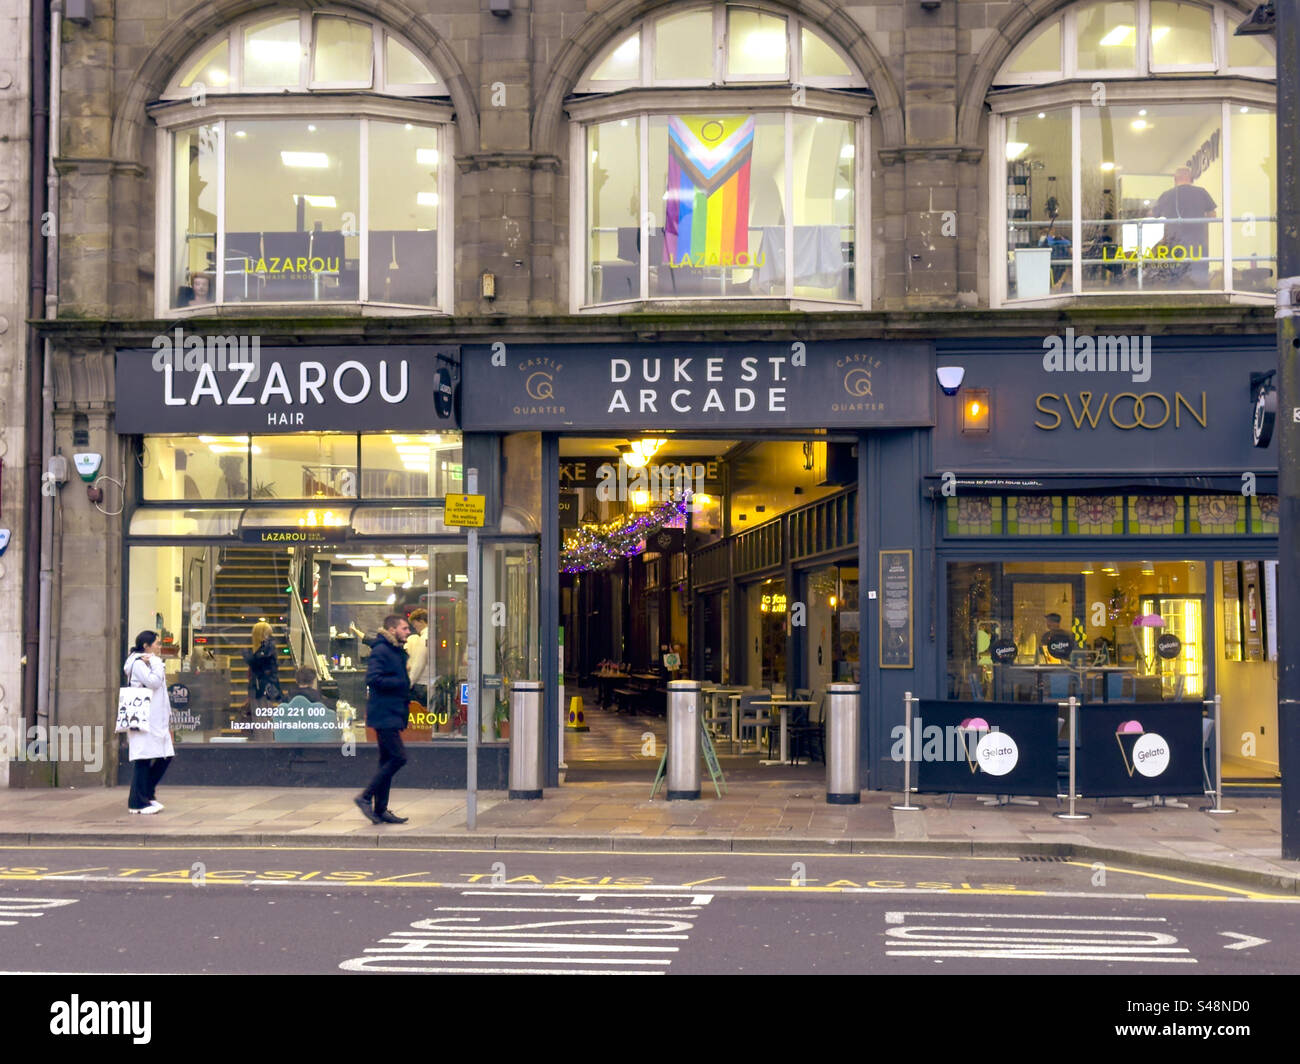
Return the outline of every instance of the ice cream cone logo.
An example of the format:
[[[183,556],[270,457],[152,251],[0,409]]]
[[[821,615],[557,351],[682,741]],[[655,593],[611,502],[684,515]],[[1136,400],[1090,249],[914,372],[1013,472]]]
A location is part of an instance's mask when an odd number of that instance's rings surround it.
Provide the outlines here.
[[[1170,762],[1169,744],[1157,733],[1146,733],[1138,720],[1131,720],[1121,724],[1117,730],[1116,737],[1127,773],[1132,778],[1135,770],[1141,775],[1149,778],[1159,776],[1167,770]]]
[[[988,723],[982,717],[964,719],[958,727],[958,733],[963,754],[973,775],[978,769],[978,746],[982,738],[988,734],[990,729]]]

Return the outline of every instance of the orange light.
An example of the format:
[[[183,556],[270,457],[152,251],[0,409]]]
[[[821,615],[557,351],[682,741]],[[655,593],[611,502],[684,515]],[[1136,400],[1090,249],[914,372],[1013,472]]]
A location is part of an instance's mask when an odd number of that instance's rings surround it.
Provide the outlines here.
[[[989,432],[989,423],[991,411],[987,389],[973,389],[968,392],[964,403],[961,430],[964,434]]]

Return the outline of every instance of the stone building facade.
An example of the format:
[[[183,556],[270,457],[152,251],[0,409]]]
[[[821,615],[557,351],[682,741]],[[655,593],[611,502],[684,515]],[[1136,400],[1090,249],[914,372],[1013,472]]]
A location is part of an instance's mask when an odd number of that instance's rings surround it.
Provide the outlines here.
[[[1115,224],[1106,243],[1142,254],[1159,243],[1119,234],[1122,212],[1081,206],[1095,171],[1087,106],[1138,107],[1144,91],[1192,129],[1174,94],[1190,79],[1191,95],[1224,114],[1267,106],[1274,90],[1266,71],[1226,58],[1233,24],[1249,14],[1250,3],[1205,4],[1184,28],[1182,4],[1132,3],[1133,24],[1086,30],[1083,7],[1054,0],[754,3],[751,10],[798,23],[808,68],[816,40],[833,51],[824,85],[795,83],[790,65],[750,80],[702,75],[688,84],[617,84],[636,114],[715,107],[846,116],[860,147],[850,193],[857,274],[840,298],[810,297],[794,285],[743,299],[643,295],[618,302],[590,297],[586,202],[576,195],[589,174],[583,122],[619,113],[591,80],[613,47],[637,26],[699,5],[638,0],[509,0],[500,13],[483,0],[360,0],[328,6],[253,0],[99,0],[89,25],[64,25],[61,47],[57,320],[44,326],[55,368],[53,451],[103,454],[102,502],[88,500],[74,480],[58,500],[55,700],[60,722],[102,726],[126,641],[140,622],[126,615],[126,536],[143,466],[138,436],[117,427],[118,351],[149,349],[176,328],[257,336],[263,348],[520,343],[788,342],[1045,336],[1064,329],[1204,337],[1263,336],[1273,328],[1267,286],[1238,287],[1231,258],[1212,292],[1161,285],[1090,288],[1109,252],[1079,248],[1040,264],[1048,289],[1037,298],[1015,298],[1034,264],[1005,235],[1024,219],[1028,251],[1046,248],[1053,227]],[[270,115],[283,101],[301,118],[365,113],[399,123],[424,106],[439,129],[444,197],[437,227],[452,268],[445,292],[423,308],[344,299],[235,300],[232,268],[216,265],[215,237],[207,263],[224,276],[226,297],[201,307],[170,224],[177,133],[201,121]],[[203,47],[258,20],[295,12],[312,35],[312,14],[354,19],[398,48],[414,54],[436,77],[436,91],[329,86],[288,89],[224,93],[220,82],[181,84]],[[1059,183],[1075,188],[1008,214],[1004,168],[994,155],[1032,138],[1007,132],[1002,115],[1031,103],[1075,126]],[[1068,55],[1055,78],[1044,70],[998,81],[1026,43],[1052,24],[1066,48],[1133,45],[1133,65],[1095,74],[1087,61]],[[8,648],[16,644],[15,551],[0,561],[0,685],[10,712],[19,681]],[[6,411],[17,411],[22,255],[14,251],[0,344],[12,354],[0,376]],[[21,153],[11,153],[0,176],[5,256],[23,245]],[[1154,61],[1164,35],[1141,36],[1163,18],[1174,18],[1176,34],[1213,33],[1208,67],[1190,42],[1186,70]],[[16,519],[16,468],[4,462],[4,518]],[[5,455],[21,454],[21,427],[5,414]],[[0,98],[4,127],[17,137],[23,108]],[[1238,202],[1233,214],[1268,219],[1271,207]],[[729,9],[721,4],[717,48],[728,47]],[[215,165],[231,212],[235,178]],[[372,204],[382,169],[365,160]],[[20,84],[22,55],[0,58]],[[241,226],[226,220],[227,259]],[[21,18],[6,41],[26,40]],[[245,74],[259,53],[247,44]]]

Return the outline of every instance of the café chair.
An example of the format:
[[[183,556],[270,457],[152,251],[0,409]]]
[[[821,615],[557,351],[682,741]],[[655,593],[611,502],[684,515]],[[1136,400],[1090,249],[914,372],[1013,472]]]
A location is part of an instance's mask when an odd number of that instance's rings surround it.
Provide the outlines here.
[[[739,736],[742,746],[746,739],[746,731],[753,732],[753,741],[758,745],[760,728],[772,726],[773,716],[770,711],[771,707],[753,705],[755,702],[768,700],[773,697],[768,690],[746,691],[739,701],[737,711],[739,715]]]
[[[824,716],[827,694],[816,695],[812,692],[807,692],[809,701],[813,701],[817,704],[812,707],[788,707],[798,712],[798,716],[793,716],[788,727],[788,737],[790,756],[793,761],[798,761],[806,749],[809,761],[820,761],[825,764],[825,727]]]

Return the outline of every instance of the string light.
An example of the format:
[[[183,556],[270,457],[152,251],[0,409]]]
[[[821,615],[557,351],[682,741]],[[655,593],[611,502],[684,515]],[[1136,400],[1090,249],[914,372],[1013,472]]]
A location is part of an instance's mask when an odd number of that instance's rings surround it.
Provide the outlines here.
[[[689,498],[678,500],[668,500],[647,512],[601,525],[582,527],[568,539],[560,559],[562,572],[569,573],[607,569],[611,568],[623,558],[637,553],[640,543],[647,537],[688,512]]]

